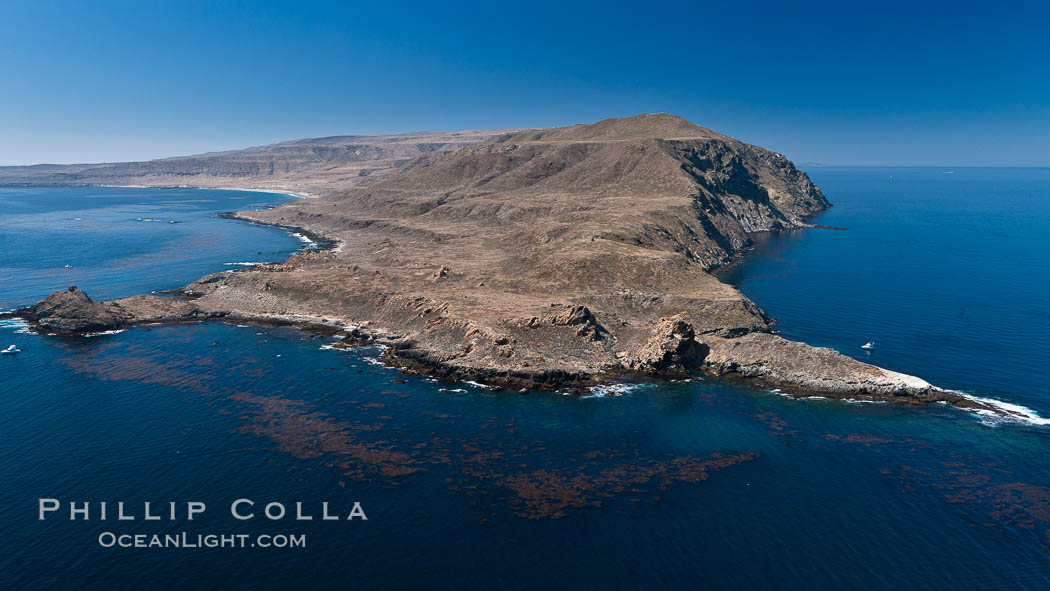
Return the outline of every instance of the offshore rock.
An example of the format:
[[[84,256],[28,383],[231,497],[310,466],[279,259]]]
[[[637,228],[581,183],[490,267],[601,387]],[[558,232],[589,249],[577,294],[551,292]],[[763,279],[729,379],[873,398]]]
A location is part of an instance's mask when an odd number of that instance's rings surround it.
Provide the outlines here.
[[[24,310],[23,314],[26,318],[37,322],[43,327],[57,332],[68,333],[101,331],[121,328],[128,325],[128,319],[120,309],[111,303],[96,302],[74,285],[63,291],[56,291],[39,303]]]
[[[138,296],[107,302],[96,302],[74,285],[63,291],[56,291],[38,304],[19,310],[14,314],[37,323],[43,329],[64,334],[95,332],[119,329],[143,322],[174,321],[208,317],[218,315],[205,313],[189,301],[151,296]]]

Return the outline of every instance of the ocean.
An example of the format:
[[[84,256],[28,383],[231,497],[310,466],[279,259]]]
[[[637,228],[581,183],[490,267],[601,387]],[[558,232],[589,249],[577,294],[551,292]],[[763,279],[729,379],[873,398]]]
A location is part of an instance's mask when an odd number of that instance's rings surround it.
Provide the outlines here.
[[[534,392],[526,396],[400,373],[381,364],[379,348],[333,349],[331,337],[287,327],[211,322],[142,326],[118,333],[73,339],[28,334],[17,321],[0,325],[0,347],[15,343],[23,352],[0,357],[0,560],[0,582],[4,588],[257,587],[618,588],[1045,588],[1050,585],[1050,428],[1039,421],[1003,422],[941,405],[909,407],[816,399],[796,400],[744,384],[700,378],[632,384],[579,396]],[[775,317],[783,334],[976,395],[1006,401],[1050,418],[1050,169],[814,168],[809,173],[836,206],[814,221],[835,227],[761,236],[743,262],[721,273]],[[240,263],[281,260],[308,244],[282,230],[216,217],[219,212],[272,205],[287,197],[274,194],[184,189],[0,188],[0,310],[26,305],[74,283],[98,299],[167,290]],[[133,535],[188,538],[243,535],[256,547],[106,547],[110,540]],[[261,537],[303,536],[303,547],[262,547]],[[90,520],[69,520],[68,502],[89,502]],[[325,501],[333,515],[347,517],[357,502],[368,519],[322,520]],[[60,500],[62,508],[39,519],[40,498]],[[270,502],[287,508],[285,519],[270,520],[263,513]],[[188,520],[186,502],[206,503],[206,512]],[[255,517],[236,520],[229,509],[240,498],[240,510]],[[114,519],[118,500],[136,520]],[[145,501],[164,518],[145,521]],[[312,520],[295,520],[296,502]]]

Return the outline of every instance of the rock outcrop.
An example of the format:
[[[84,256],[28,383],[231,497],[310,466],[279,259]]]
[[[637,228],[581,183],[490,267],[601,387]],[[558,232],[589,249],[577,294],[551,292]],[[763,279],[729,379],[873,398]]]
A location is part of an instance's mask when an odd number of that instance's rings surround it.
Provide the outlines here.
[[[24,317],[37,322],[48,330],[64,333],[91,332],[121,328],[128,325],[128,319],[121,309],[112,303],[96,302],[74,285],[67,290],[54,292],[44,300],[24,311]]]
[[[649,373],[673,373],[684,374],[701,366],[709,352],[709,347],[705,344],[696,341],[694,328],[679,316],[661,319],[653,335],[629,362],[628,366],[632,369]]]
[[[191,302],[168,297],[138,296],[107,302],[98,302],[91,299],[86,293],[72,285],[67,290],[54,292],[38,304],[16,311],[17,315],[36,323],[46,331],[64,334],[86,333],[120,329],[144,322],[173,321],[204,318],[222,315],[217,313],[205,313]]]

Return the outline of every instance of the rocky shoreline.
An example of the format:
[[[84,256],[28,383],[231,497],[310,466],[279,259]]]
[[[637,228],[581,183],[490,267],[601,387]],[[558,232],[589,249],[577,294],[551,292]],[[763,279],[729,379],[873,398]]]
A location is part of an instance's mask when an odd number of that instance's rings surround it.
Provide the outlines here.
[[[408,336],[365,325],[352,325],[338,318],[300,314],[259,314],[206,310],[195,305],[192,291],[183,292],[180,297],[139,296],[98,303],[76,287],[54,293],[38,304],[1,315],[25,319],[34,331],[68,337],[130,328],[140,324],[213,320],[295,326],[339,338],[336,349],[377,344],[387,347],[383,360],[391,367],[444,380],[477,382],[493,388],[524,392],[558,390],[581,395],[587,388],[625,380],[681,378],[697,375],[729,380],[741,379],[753,385],[773,388],[787,396],[803,398],[816,396],[863,401],[882,401],[900,404],[948,403],[964,409],[981,410],[1007,417],[1012,415],[1005,409],[952,391],[936,388],[923,380],[860,363],[829,349],[815,348],[770,334],[752,334],[731,339],[711,338],[698,341],[690,326],[679,318],[666,318],[658,331],[664,337],[651,340],[640,355],[594,372],[537,367],[514,370],[459,366],[418,345]],[[804,362],[816,358],[839,371],[841,377],[805,369]],[[770,359],[783,359],[780,364],[771,364]]]
[[[229,214],[236,219],[288,228],[329,247],[297,254],[287,261],[210,274],[167,297],[139,296],[98,303],[73,286],[14,313],[46,332],[73,334],[119,329],[144,323],[220,319],[296,324],[339,334],[346,344],[379,343],[388,346],[385,361],[406,371],[518,390],[577,390],[630,377],[680,378],[698,374],[748,381],[789,394],[911,404],[939,402],[1010,417],[1010,410],[932,385],[920,379],[866,364],[832,350],[787,340],[774,333],[772,319],[736,289],[719,281],[711,272],[739,259],[754,233],[811,227],[810,217],[831,206],[817,187],[783,156],[729,138],[670,115],[641,115],[570,127],[509,133],[448,153],[428,154],[406,164],[384,181],[315,199],[295,200],[267,210]]]

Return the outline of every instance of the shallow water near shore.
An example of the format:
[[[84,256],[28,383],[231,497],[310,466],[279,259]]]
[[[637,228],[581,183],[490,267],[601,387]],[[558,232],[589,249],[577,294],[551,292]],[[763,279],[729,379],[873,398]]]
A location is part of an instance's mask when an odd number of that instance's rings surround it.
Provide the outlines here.
[[[317,585],[535,588],[540,585],[622,588],[771,587],[1039,588],[1050,585],[1050,436],[1042,426],[986,423],[957,409],[790,399],[744,385],[700,379],[633,385],[617,396],[520,395],[407,375],[381,365],[377,347],[333,351],[330,338],[292,329],[208,322],[137,327],[117,334],[72,340],[26,334],[16,321],[0,325],[0,344],[17,343],[23,353],[0,358],[0,526],[8,546],[0,567],[11,588],[43,588],[70,581],[87,588],[150,586],[251,588]],[[785,334],[869,360],[859,343],[877,341],[871,361],[947,386],[1018,403],[1050,415],[1050,398],[1041,379],[1050,331],[1046,327],[1036,271],[1048,263],[1045,234],[1050,173],[965,169],[948,176],[935,169],[815,169],[811,175],[837,206],[816,221],[848,231],[813,230],[767,240],[727,275],[776,318]],[[177,287],[229,263],[286,258],[300,243],[281,230],[210,217],[214,212],[272,203],[278,196],[218,191],[120,189],[122,209],[86,249],[53,233],[45,262],[17,249],[0,251],[5,306],[28,304],[71,282],[104,298]],[[113,189],[0,189],[0,242],[27,245],[35,231],[82,209],[80,198]],[[99,547],[98,535],[103,533],[307,534],[305,549],[125,549]],[[125,502],[141,515],[141,502],[205,501],[208,511],[194,521],[37,520],[39,498]],[[162,260],[173,250],[141,217],[164,218],[156,203],[171,199],[214,199],[182,225],[187,262],[172,276],[152,263],[115,265],[103,262],[119,249]],[[281,502],[319,516],[323,500],[344,516],[356,500],[367,511],[368,521],[234,520],[228,506],[237,498]],[[1030,248],[1013,259],[1034,266],[1031,278],[1002,261],[988,270],[979,257],[1020,249],[1017,240]],[[959,302],[968,302],[968,322],[939,337],[938,327]],[[952,233],[950,224],[1008,242],[978,247]],[[59,270],[72,253],[80,257],[74,268],[107,270],[67,281]],[[978,208],[960,194],[994,196],[999,209]],[[975,334],[989,326],[1002,326],[998,334]],[[899,266],[917,271],[887,278]],[[24,205],[11,215],[10,198]],[[930,269],[933,283],[916,279]]]

